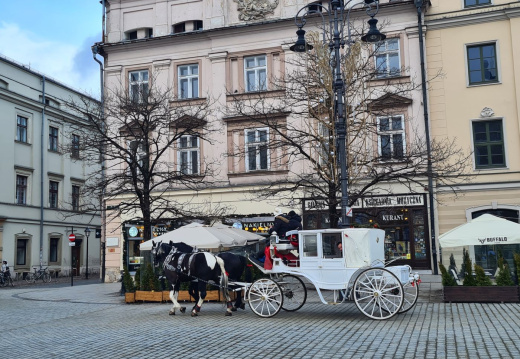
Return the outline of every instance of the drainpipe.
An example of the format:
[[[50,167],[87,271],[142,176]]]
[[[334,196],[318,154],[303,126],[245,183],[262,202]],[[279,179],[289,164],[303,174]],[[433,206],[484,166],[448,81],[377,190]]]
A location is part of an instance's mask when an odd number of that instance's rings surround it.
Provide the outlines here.
[[[433,178],[433,172],[431,156],[431,142],[427,93],[426,78],[424,45],[423,30],[422,11],[423,7],[427,3],[423,0],[415,0],[415,3],[417,10],[419,38],[421,76],[424,117],[427,154],[427,164],[429,208],[430,218],[431,246],[433,265],[433,272],[436,276],[438,274],[438,270],[436,242],[435,217]]]
[[[42,75],[42,104],[41,127],[40,150],[40,216],[39,231],[40,239],[39,243],[40,247],[39,254],[40,269],[42,268],[43,260],[43,238],[44,216],[44,150],[45,116],[45,76]]]
[[[101,280],[104,284],[105,280],[106,268],[106,213],[105,190],[106,190],[104,184],[102,190],[100,200],[101,208],[102,230],[102,238],[101,242],[102,246],[102,257]],[[102,131],[105,132],[104,111],[104,74],[103,63],[96,58],[96,55],[100,53],[100,49],[96,44],[92,48],[93,59],[99,64],[100,68],[100,88],[101,110]],[[101,163],[102,167],[101,172],[102,183],[104,183],[106,174],[105,159],[105,155],[104,144],[101,150]],[[104,7],[104,0],[103,5]],[[104,8],[103,11],[104,14]]]

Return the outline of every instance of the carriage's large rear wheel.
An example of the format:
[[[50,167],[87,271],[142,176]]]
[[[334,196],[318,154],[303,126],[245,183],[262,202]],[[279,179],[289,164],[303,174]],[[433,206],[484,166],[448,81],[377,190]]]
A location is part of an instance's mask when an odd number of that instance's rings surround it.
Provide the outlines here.
[[[302,280],[296,276],[292,275],[283,275],[277,282],[280,286],[282,290],[284,299],[282,309],[286,311],[296,311],[301,308],[304,304],[306,300],[307,296],[307,290]]]
[[[419,286],[418,282],[414,280],[412,280],[407,283],[403,285],[404,297],[404,301],[399,313],[403,313],[409,311],[416,303],[418,298]]]
[[[373,319],[382,320],[391,318],[399,312],[403,304],[404,299],[403,288],[399,280],[393,273],[386,269],[382,268],[370,268],[360,273],[354,282],[353,293],[355,304],[362,313]]]
[[[277,314],[282,307],[284,299],[282,290],[279,284],[272,280],[267,278],[261,278],[252,283],[247,294],[249,305],[254,313],[262,317],[271,317]]]

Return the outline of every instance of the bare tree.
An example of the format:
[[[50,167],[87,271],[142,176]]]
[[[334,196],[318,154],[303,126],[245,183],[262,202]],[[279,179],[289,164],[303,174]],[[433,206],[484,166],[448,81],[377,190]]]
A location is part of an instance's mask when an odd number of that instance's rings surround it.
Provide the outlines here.
[[[261,195],[267,198],[276,198],[283,204],[292,205],[302,196],[326,200],[331,227],[336,227],[340,217],[337,209],[340,203],[340,179],[334,121],[334,98],[331,53],[315,33],[309,36],[314,49],[305,53],[291,56],[285,62],[286,73],[283,78],[274,80],[268,87],[275,90],[268,93],[260,92],[246,97],[237,95],[227,109],[229,117],[237,116],[248,119],[258,125],[269,129],[269,140],[267,145],[270,151],[271,162],[286,162],[290,164],[286,175],[269,177],[264,180]],[[407,117],[408,107],[412,102],[413,93],[421,87],[413,80],[383,78],[373,62],[374,48],[356,42],[343,57],[342,62],[345,85],[347,140],[347,157],[349,192],[349,207],[364,196],[392,192],[392,184],[400,183],[414,192],[417,184],[423,186],[428,175],[427,164],[428,155],[424,135],[424,124]],[[466,174],[470,160],[470,153],[458,147],[454,140],[433,140],[431,144],[432,178],[439,184],[449,186],[470,180]],[[406,136],[392,138],[394,132],[405,130]],[[236,144],[233,156],[240,152],[240,147]],[[242,147],[242,156],[246,155]]]
[[[107,203],[118,203],[107,208],[107,221],[123,215],[129,218],[142,220],[144,229],[143,239],[151,239],[151,225],[159,219],[200,217],[208,214],[201,204],[191,204],[189,200],[180,201],[171,194],[177,190],[189,190],[194,193],[208,186],[215,174],[213,163],[201,157],[200,146],[203,141],[212,144],[213,133],[218,130],[207,119],[214,104],[210,99],[177,100],[170,89],[162,89],[154,86],[155,81],[150,81],[151,86],[140,86],[126,92],[123,84],[105,96],[104,107],[84,97],[81,102],[68,102],[68,106],[89,120],[87,125],[75,127],[72,132],[80,136],[79,144],[73,142],[68,151],[72,157],[80,158],[88,163],[102,164],[103,168],[93,173],[81,187],[83,198],[98,198],[102,195]],[[89,212],[101,210],[97,201],[83,201],[79,212]]]

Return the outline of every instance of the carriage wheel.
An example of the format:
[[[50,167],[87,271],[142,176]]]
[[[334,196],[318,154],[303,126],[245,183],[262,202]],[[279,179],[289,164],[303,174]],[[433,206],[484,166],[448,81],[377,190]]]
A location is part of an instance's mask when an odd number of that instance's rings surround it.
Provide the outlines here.
[[[402,306],[404,301],[403,288],[398,278],[391,272],[383,268],[370,268],[359,274],[354,283],[353,291],[355,304],[362,313],[373,319],[380,320],[389,319],[398,313]]]
[[[277,282],[282,289],[283,295],[284,297],[282,309],[286,311],[296,311],[302,307],[306,301],[307,295],[307,290],[302,280],[296,276],[292,275],[285,275]]]
[[[419,283],[418,285],[417,281],[413,280],[403,285],[404,299],[403,305],[399,311],[399,313],[403,313],[408,311],[416,304],[418,297],[419,287]]]
[[[254,313],[262,317],[271,317],[277,314],[282,307],[284,298],[280,285],[271,279],[261,278],[252,283],[252,284],[247,293],[249,305]]]

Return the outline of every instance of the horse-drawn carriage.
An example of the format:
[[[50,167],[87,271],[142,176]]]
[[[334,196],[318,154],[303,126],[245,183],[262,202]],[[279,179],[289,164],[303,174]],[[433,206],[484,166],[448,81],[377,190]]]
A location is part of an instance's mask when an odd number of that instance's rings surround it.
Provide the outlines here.
[[[315,288],[320,300],[325,304],[339,304],[352,299],[360,311],[370,318],[381,320],[409,310],[415,305],[418,295],[419,274],[413,274],[409,265],[393,266],[385,266],[384,257],[384,231],[377,229],[324,229],[298,231],[298,241],[282,240],[275,236],[272,237],[269,251],[272,268],[268,269],[258,261],[250,260],[255,266],[270,277],[257,280],[246,287],[246,298],[253,312],[262,317],[270,317],[276,315],[280,310],[295,311],[302,307],[307,297],[307,290],[304,281],[311,283]],[[298,259],[288,260],[288,252]],[[342,243],[342,251],[338,250],[337,243]]]
[[[267,265],[250,258],[251,262],[267,276],[250,283],[239,282],[231,277],[232,281],[217,280],[214,273],[208,279],[220,283],[221,290],[232,285],[244,294],[246,300],[254,313],[262,317],[272,317],[282,309],[288,311],[296,311],[304,305],[307,298],[306,282],[313,285],[321,301],[325,304],[339,304],[349,301],[354,301],[359,310],[368,317],[379,320],[387,319],[411,309],[416,303],[418,296],[419,275],[412,272],[409,265],[393,266],[385,266],[384,257],[384,231],[377,229],[325,229],[300,231],[291,239],[281,239],[276,236],[272,236],[266,259]],[[197,260],[192,259],[173,246],[170,252],[154,245],[154,259],[168,253],[164,264],[165,272],[173,277],[169,281],[174,284],[180,276],[203,280],[195,271],[202,273],[196,264]],[[169,314],[175,314],[175,309],[186,309],[177,304],[175,286],[170,295],[174,305]],[[217,257],[215,265],[209,266],[219,271],[224,271],[224,262]],[[205,266],[211,262],[208,252],[203,254]],[[192,312],[193,316],[200,308],[203,301],[198,301]],[[231,303],[226,291],[228,306],[227,315],[231,315]],[[342,250],[338,251],[337,243],[342,243]]]

